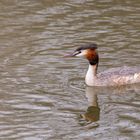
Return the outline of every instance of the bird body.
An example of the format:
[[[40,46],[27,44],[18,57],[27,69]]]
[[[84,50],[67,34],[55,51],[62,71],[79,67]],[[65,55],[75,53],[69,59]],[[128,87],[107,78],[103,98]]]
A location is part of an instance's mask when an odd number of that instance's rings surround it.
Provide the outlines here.
[[[128,67],[126,66],[122,67],[114,68],[109,69],[100,73],[94,74],[95,69],[94,66],[89,65],[89,66],[86,76],[85,81],[88,86],[117,86],[129,84],[139,83],[140,81],[140,68],[136,67]]]
[[[100,73],[97,72],[98,68],[99,58],[97,50],[97,45],[95,44],[91,44],[87,45],[80,47],[74,51],[74,53],[66,56],[83,56],[89,61],[89,65],[87,73],[85,77],[85,83],[89,86],[117,86],[129,84],[140,83],[140,67],[131,67],[123,66],[125,67],[112,68],[107,70]]]

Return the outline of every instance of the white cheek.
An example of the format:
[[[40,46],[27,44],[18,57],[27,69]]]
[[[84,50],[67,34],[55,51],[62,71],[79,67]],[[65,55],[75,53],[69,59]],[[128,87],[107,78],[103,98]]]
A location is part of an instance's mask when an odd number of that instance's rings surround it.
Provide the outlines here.
[[[76,55],[77,56],[82,57],[80,56],[85,56],[87,52],[85,51],[87,50],[83,50],[82,52]]]
[[[79,57],[83,56],[85,56],[81,53],[79,54],[75,55]]]

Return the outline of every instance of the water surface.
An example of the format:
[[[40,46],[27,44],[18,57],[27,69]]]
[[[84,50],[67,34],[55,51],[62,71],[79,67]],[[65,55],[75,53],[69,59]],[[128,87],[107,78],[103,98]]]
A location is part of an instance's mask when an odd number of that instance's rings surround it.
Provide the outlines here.
[[[0,5],[0,76],[0,139],[4,140],[23,140],[42,140],[46,139],[53,140],[67,139],[80,140],[91,139],[106,140],[112,139],[127,140],[139,140],[140,134],[140,108],[140,85],[125,86],[114,88],[87,88],[84,83],[84,78],[88,65],[86,60],[80,59],[62,59],[63,55],[74,50],[82,44],[93,42],[99,44],[100,63],[99,68],[99,72],[109,68],[127,65],[128,66],[140,66],[140,51],[139,46],[140,30],[140,2],[137,0],[118,1],[110,0],[102,0],[98,1],[90,0],[63,0],[59,1],[55,0],[51,1],[47,0],[20,0],[22,1],[15,0],[11,1],[5,0],[1,0]]]

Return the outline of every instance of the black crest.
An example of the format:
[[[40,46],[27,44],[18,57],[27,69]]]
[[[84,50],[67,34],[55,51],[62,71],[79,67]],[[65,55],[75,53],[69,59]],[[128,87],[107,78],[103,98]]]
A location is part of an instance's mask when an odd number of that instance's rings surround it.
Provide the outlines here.
[[[76,49],[76,51],[79,51],[89,49],[94,50],[98,48],[97,45],[98,44],[93,43],[91,44],[84,45]]]

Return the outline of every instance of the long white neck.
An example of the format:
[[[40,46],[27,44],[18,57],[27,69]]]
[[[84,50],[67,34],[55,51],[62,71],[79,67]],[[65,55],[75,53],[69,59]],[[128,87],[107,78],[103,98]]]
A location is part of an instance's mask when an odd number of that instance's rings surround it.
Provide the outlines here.
[[[97,76],[97,64],[95,65],[90,65],[90,63],[88,69],[85,79],[85,81],[88,86],[93,86],[95,81],[97,78],[96,74]]]

